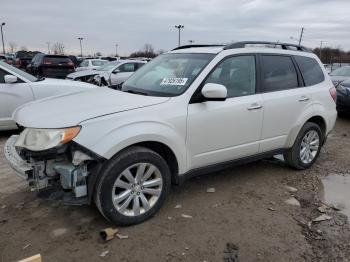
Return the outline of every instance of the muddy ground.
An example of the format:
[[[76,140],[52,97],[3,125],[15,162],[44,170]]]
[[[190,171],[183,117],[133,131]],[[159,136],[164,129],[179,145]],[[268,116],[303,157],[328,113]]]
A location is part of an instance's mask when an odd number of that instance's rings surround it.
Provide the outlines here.
[[[313,219],[323,214],[316,209],[323,204],[323,187],[320,179],[333,174],[350,174],[350,119],[338,119],[335,130],[329,138],[318,161],[311,169],[304,171],[290,170],[281,160],[265,160],[233,168],[222,172],[191,179],[180,187],[174,187],[165,204],[156,216],[140,225],[119,228],[120,233],[128,239],[114,239],[107,243],[102,242],[99,236],[99,230],[110,226],[93,206],[65,206],[60,203],[37,200],[35,196],[7,165],[1,152],[0,159],[0,261],[15,261],[39,253],[46,261],[231,261],[237,245],[239,261],[350,261],[350,228],[346,216],[331,208],[324,210],[332,219],[326,221],[309,223]],[[284,203],[294,195],[302,206],[295,206]],[[1,151],[6,139],[11,133],[0,133]],[[298,192],[289,192],[286,185],[296,188]],[[207,193],[207,188],[215,188],[215,193]],[[180,203],[183,208],[173,208]],[[185,219],[182,214],[192,216]],[[104,252],[105,257],[99,256]]]

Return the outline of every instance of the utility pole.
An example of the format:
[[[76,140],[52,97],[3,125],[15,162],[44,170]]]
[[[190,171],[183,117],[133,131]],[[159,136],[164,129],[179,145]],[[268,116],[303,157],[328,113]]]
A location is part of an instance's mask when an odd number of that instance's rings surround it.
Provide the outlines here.
[[[1,30],[2,44],[3,50],[3,54],[5,54],[4,38],[3,35],[3,26],[7,23],[3,22],[2,22],[0,26]]]
[[[324,41],[321,40],[320,45],[320,57],[319,57],[322,63],[322,46]]]
[[[178,29],[178,46],[182,45],[181,44],[181,29],[185,28],[184,27],[184,25],[175,25],[175,28]]]
[[[116,49],[116,58],[118,55],[118,44],[115,45]]]
[[[79,37],[78,38],[79,42],[80,40],[80,45],[81,57],[83,57],[82,50],[82,40],[85,38]]]
[[[48,54],[50,54],[50,41],[46,42],[48,50]]]
[[[299,40],[299,45],[300,47],[301,43],[304,31],[304,27],[302,27]]]

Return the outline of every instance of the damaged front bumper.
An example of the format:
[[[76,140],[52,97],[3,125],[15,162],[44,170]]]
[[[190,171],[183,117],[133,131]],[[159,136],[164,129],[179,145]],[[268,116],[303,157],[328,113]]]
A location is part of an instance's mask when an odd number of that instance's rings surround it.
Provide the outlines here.
[[[18,136],[19,135],[13,135],[6,141],[4,149],[5,156],[8,162],[12,168],[13,168],[17,175],[24,179],[28,179],[28,174],[33,170],[31,166],[25,161],[20,157],[15,147],[15,144],[17,140]]]
[[[89,203],[91,198],[91,193],[96,177],[95,173],[101,165],[101,159],[93,155],[86,152],[76,144],[70,144],[62,147],[40,152],[34,152],[23,149],[19,149],[14,146],[19,136],[13,135],[7,141],[5,145],[5,156],[10,165],[20,177],[27,180],[32,189],[40,191],[38,195],[46,199],[63,200],[72,204],[82,204]],[[95,178],[90,179],[91,175]]]

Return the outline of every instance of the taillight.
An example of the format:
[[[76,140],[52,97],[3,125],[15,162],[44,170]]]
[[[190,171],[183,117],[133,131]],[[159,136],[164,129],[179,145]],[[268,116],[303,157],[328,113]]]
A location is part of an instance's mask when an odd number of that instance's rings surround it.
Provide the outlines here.
[[[74,66],[74,64],[71,60],[70,62],[69,60],[68,65],[73,66]]]
[[[329,91],[331,96],[334,101],[335,102],[336,102],[337,96],[337,92],[335,87],[332,87]]]
[[[21,64],[21,63],[20,59],[16,59],[16,65],[20,66]]]
[[[47,65],[51,65],[52,63],[52,62],[46,59],[44,59],[43,62],[43,64]]]

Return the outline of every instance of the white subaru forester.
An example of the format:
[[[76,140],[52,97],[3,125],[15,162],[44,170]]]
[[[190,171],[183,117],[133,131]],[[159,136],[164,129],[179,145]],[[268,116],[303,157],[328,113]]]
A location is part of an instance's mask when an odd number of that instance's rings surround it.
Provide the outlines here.
[[[268,157],[282,153],[287,163],[293,168],[302,169],[310,167],[316,160],[329,132],[333,129],[336,118],[336,91],[319,59],[304,47],[288,44],[261,42],[240,42],[225,46],[182,46],[158,57],[141,68],[124,83],[121,91],[109,89],[98,89],[39,101],[20,108],[14,114],[15,121],[26,129],[19,135],[10,137],[5,146],[6,157],[18,174],[26,178],[31,186],[39,190],[39,196],[75,204],[86,204],[95,202],[102,214],[111,222],[122,225],[128,225],[142,222],[157,212],[163,203],[171,185],[180,183],[189,177],[214,171],[244,162]]]

